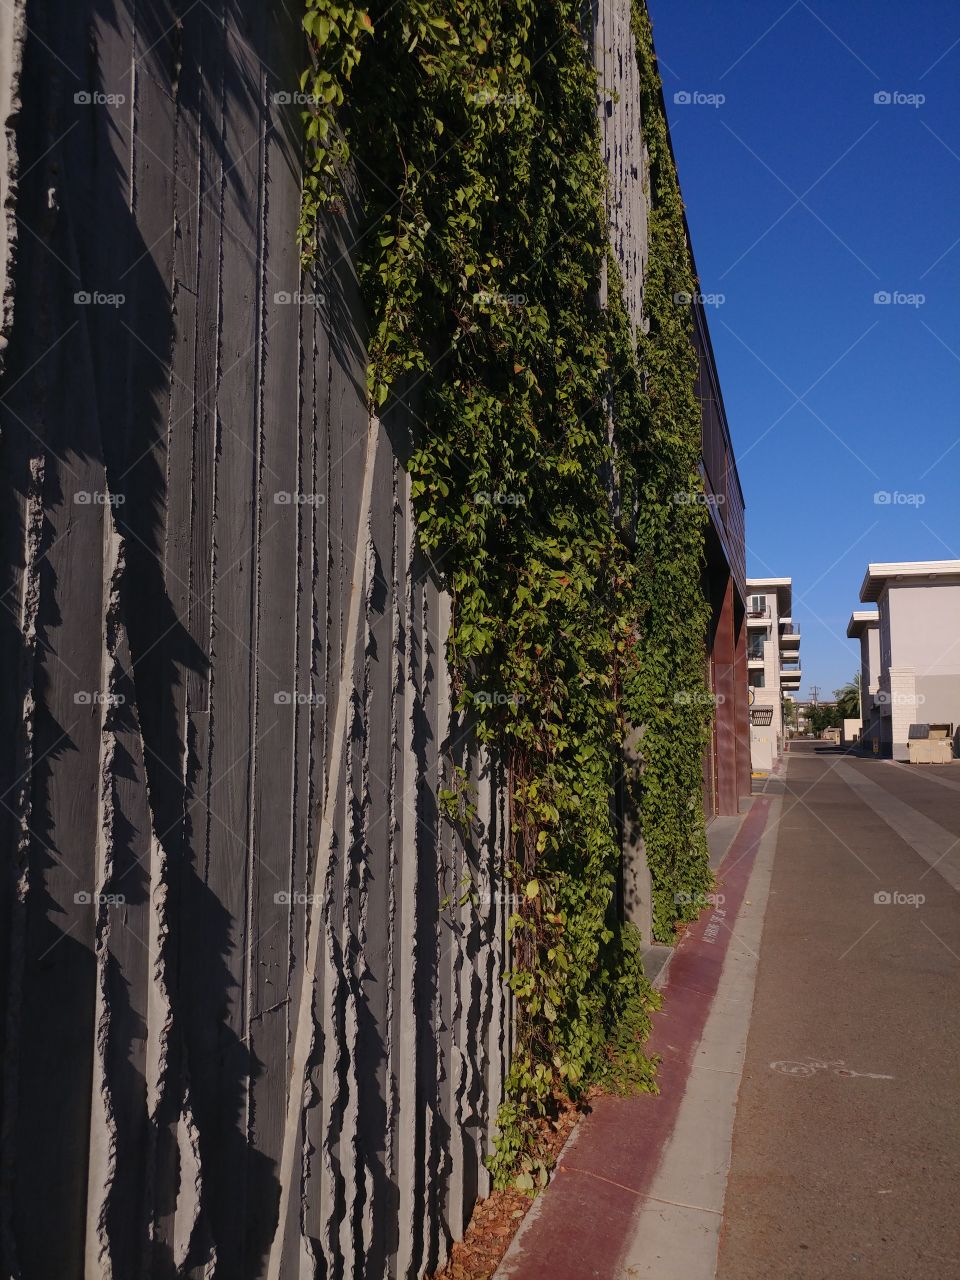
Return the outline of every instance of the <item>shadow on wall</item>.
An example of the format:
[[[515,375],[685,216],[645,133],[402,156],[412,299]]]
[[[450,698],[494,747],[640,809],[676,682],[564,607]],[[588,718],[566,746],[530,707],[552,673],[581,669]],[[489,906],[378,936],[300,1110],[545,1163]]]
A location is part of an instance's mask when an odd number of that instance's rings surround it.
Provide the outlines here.
[[[222,429],[215,379],[232,356],[208,322],[217,313],[218,202],[230,188],[235,219],[227,234],[248,239],[256,262],[258,200],[221,144],[224,114],[249,112],[263,97],[259,66],[232,56],[225,39],[225,13],[239,40],[272,19],[266,11],[241,25],[236,7],[137,5],[101,3],[28,4],[18,139],[20,159],[15,319],[3,386],[2,472],[15,501],[3,503],[3,666],[19,678],[2,683],[3,844],[23,880],[4,879],[4,937],[3,1122],[10,1139],[5,1164],[3,1263],[27,1277],[83,1275],[83,1247],[108,1254],[116,1275],[139,1275],[148,1249],[154,1276],[200,1265],[214,1251],[225,1274],[256,1274],[269,1242],[279,1192],[271,1161],[248,1142],[249,1098],[260,1066],[236,1030],[248,926],[242,912],[245,832],[231,842],[239,891],[230,906],[206,883],[205,834],[211,821],[208,743],[196,726],[211,677],[209,584],[173,583],[171,544],[193,538],[211,554],[214,511],[188,510]],[[168,160],[191,133],[202,139],[201,199]],[[202,1193],[194,1204],[185,1181],[192,1159],[202,1170]],[[157,1016],[151,977],[159,971],[170,1009]],[[87,1180],[90,1165],[108,1170],[100,1204]],[[176,390],[196,341],[195,383]],[[255,380],[246,369],[247,413],[254,417]],[[207,307],[194,333],[182,317]],[[111,545],[123,560],[111,580]]]
[[[7,1139],[0,1192],[0,1258],[25,1280],[74,1279],[112,1267],[115,1277],[191,1275],[261,1276],[276,1223],[292,1010],[299,996],[306,914],[324,784],[327,711],[341,678],[344,609],[366,433],[364,328],[351,259],[359,195],[326,227],[321,306],[286,304],[298,285],[299,108],[274,104],[273,91],[296,88],[302,50],[298,8],[281,1],[30,0],[17,134],[20,164],[15,319],[0,396],[0,468],[9,501],[0,504],[0,662],[0,833],[12,873],[2,879],[2,1124]],[[325,948],[315,985],[316,1039],[301,1127],[307,1194],[284,1225],[288,1260],[313,1250],[318,1269],[382,1279],[407,1249],[412,1271],[434,1266],[486,1184],[483,1163],[509,1040],[501,986],[503,902],[459,914],[443,906],[465,868],[489,889],[503,834],[499,773],[488,764],[489,813],[474,846],[438,836],[437,787],[444,758],[480,775],[468,725],[450,712],[443,657],[444,618],[436,572],[412,544],[400,469],[419,429],[417,390],[386,416],[371,522],[366,611],[352,692],[347,793],[337,813]],[[408,1007],[417,1015],[410,1062],[396,1023]],[[413,955],[397,956],[401,913],[410,909]]]

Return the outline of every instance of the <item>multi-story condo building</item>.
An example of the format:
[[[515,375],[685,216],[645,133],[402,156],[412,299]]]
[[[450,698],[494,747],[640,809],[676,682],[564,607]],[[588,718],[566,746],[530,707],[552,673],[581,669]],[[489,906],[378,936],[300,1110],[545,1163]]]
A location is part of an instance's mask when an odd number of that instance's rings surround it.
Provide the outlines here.
[[[799,648],[800,636],[792,621],[792,578],[747,578],[747,617],[748,639],[747,656],[751,730],[751,756],[753,769],[761,771],[770,769],[782,751],[784,732],[783,696],[799,692],[801,677]]]
[[[860,591],[861,602],[877,604],[876,628],[866,620],[874,615],[853,613],[847,634],[861,639],[861,681],[870,699],[870,723],[865,713],[862,739],[868,748],[876,741],[878,753],[902,760],[909,759],[909,739],[924,737],[931,731],[951,737],[956,750],[960,715],[960,559],[919,562],[875,563],[868,566]]]
[[[847,637],[860,641],[860,699],[862,727],[860,736],[861,742],[868,745],[875,740],[879,741],[879,724],[880,710],[876,700],[879,687],[880,667],[880,627],[879,614],[874,610],[855,610],[851,615],[847,628]]]

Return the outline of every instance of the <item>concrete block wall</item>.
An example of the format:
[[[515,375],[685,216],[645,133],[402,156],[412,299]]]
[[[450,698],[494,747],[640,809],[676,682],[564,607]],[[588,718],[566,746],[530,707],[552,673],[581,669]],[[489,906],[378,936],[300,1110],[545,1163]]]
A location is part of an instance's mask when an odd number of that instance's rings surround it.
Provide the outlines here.
[[[894,760],[908,760],[909,726],[924,717],[917,701],[916,669],[911,666],[900,667],[890,667],[888,671],[889,688],[885,691],[889,694],[889,742]]]

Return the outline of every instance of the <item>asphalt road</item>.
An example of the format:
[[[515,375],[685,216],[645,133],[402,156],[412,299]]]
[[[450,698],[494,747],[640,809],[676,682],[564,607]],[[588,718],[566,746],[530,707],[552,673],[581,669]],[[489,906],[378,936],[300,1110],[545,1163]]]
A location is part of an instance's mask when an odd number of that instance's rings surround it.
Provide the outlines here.
[[[811,743],[794,746],[789,762],[726,1191],[717,1276],[722,1280],[905,1280],[960,1277],[960,873],[960,767],[903,767],[844,755]]]

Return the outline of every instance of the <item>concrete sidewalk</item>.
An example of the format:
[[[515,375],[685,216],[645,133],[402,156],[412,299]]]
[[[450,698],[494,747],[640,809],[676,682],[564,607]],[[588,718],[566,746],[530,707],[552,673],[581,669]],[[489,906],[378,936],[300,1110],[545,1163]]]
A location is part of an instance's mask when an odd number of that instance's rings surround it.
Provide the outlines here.
[[[718,906],[687,933],[667,971],[662,1012],[655,1016],[651,1050],[662,1055],[659,1096],[601,1100],[577,1128],[550,1186],[531,1211],[498,1272],[499,1280],[808,1280],[960,1278],[960,1016],[960,799],[958,777],[821,750],[813,744],[793,745],[786,780],[772,778],[721,863]]]
[[[673,956],[663,987],[664,1008],[655,1018],[649,1050],[661,1056],[658,1096],[599,1099],[572,1136],[550,1186],[531,1210],[497,1274],[500,1280],[585,1280],[589,1277],[662,1276],[664,1242],[682,1244],[682,1275],[713,1274],[740,1068],[745,1048],[759,940],[770,873],[782,782],[771,780],[768,794],[757,797],[719,867],[716,906],[689,929]]]

